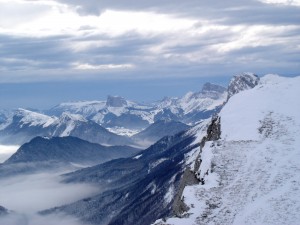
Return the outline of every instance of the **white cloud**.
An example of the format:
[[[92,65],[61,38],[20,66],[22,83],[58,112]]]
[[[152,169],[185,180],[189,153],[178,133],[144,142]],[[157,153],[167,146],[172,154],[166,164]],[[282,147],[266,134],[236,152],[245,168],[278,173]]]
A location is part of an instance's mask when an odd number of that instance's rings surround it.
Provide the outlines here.
[[[300,0],[258,0],[260,1],[267,4],[273,4],[284,5],[299,6],[300,6]]]
[[[100,16],[92,15],[79,15],[77,11],[77,7],[73,7],[65,4],[58,3],[54,1],[37,1],[13,0],[9,1],[5,0],[0,0],[0,33],[4,33],[25,36],[38,36],[61,35],[68,34],[77,36],[82,35],[87,33],[91,34],[100,33],[114,36],[123,34],[132,31],[143,33],[161,33],[172,32],[190,28],[196,21],[188,19],[177,18],[167,15],[148,12],[119,11],[113,10],[106,10]],[[80,28],[88,26],[91,28],[85,30]]]
[[[85,184],[66,184],[60,183],[59,174],[43,173],[38,173],[40,174],[26,175],[13,177],[0,180],[0,204],[10,210],[13,210],[19,213],[25,213],[30,214],[53,207],[74,202],[99,192],[97,187]]]
[[[220,43],[211,47],[221,54],[224,54],[236,50],[249,47],[255,47],[268,46],[280,44],[284,44],[286,40],[281,37],[281,35],[292,30],[298,27],[293,25],[287,26],[282,26],[260,25],[255,25],[251,26],[233,26],[232,30],[235,34],[235,38],[230,41],[224,43]],[[291,42],[293,38],[290,38],[290,42]]]
[[[86,63],[74,63],[73,65],[75,69],[80,70],[120,70],[133,69],[135,66],[132,64],[110,64],[94,65]]]
[[[295,7],[299,1],[270,0],[232,1],[225,3],[221,1],[201,2],[194,0],[172,2],[168,1],[150,1],[142,0],[133,4],[132,0],[114,1],[24,0],[0,0],[0,69],[2,74],[0,82],[10,82],[39,81],[75,79],[102,79],[98,72],[116,71],[115,75],[123,78],[127,76],[138,77],[160,77],[175,74],[179,76],[195,76],[199,74],[211,74],[212,67],[221,74],[226,69],[222,65],[228,66],[229,74],[244,70],[245,64],[250,67],[249,63],[239,63],[242,57],[244,62],[250,59],[252,64],[251,69],[258,73],[264,73],[261,68],[267,69],[263,62],[267,61],[275,67],[280,67],[277,63],[279,55],[282,59],[282,64],[289,65],[284,71],[282,66],[272,72],[292,74],[299,69],[295,52],[299,46],[299,24],[297,23],[299,7]],[[252,53],[261,47],[274,47],[268,48],[272,53],[260,51],[256,54]],[[246,50],[237,56],[235,52]]]

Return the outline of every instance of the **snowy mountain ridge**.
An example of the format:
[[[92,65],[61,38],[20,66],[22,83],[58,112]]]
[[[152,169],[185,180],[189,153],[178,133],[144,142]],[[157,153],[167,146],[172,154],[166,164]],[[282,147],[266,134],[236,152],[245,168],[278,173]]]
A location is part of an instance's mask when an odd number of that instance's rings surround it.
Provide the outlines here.
[[[296,96],[300,96],[300,77],[286,78],[275,75],[267,75],[261,78],[257,86],[252,89],[243,91],[232,96],[219,114],[221,131],[219,140],[206,142],[200,153],[200,167],[194,172],[201,183],[191,186],[186,186],[181,197],[189,211],[182,214],[180,218],[170,218],[165,221],[159,220],[154,224],[237,224],[298,224],[300,220],[299,212],[300,206],[300,167],[299,163],[300,155],[300,103]]]
[[[151,124],[160,119],[171,119],[191,124],[195,124],[200,119],[205,119],[209,117],[212,111],[216,110],[226,101],[227,97],[226,88],[221,86],[209,83],[206,83],[200,92],[190,92],[180,98],[166,98],[158,102],[146,105],[133,102],[118,96],[108,96],[106,101],[96,101],[76,102],[62,103],[47,111],[47,114],[59,116],[61,113],[66,112],[83,115],[85,118],[90,119],[103,126],[112,130],[121,130],[116,128],[136,130],[144,129]]]
[[[133,145],[132,141],[126,137],[117,135],[110,132],[98,124],[85,118],[79,114],[73,114],[69,112],[63,112],[60,117],[50,116],[44,114],[23,109],[18,109],[13,113],[11,118],[1,125],[0,130],[0,142],[8,144],[22,144],[29,141],[36,136],[57,137],[73,136],[92,142],[107,145]]]
[[[31,111],[24,109],[20,108],[14,113],[14,117],[17,119],[21,119],[19,121],[20,127],[22,127],[25,125],[32,126],[36,126],[49,127],[50,125],[57,124],[58,122],[58,118],[53,116],[52,117],[39,113]]]
[[[170,109],[174,114],[182,112],[184,116],[195,111],[207,110],[211,110],[223,104],[227,97],[226,88],[222,87],[222,86],[210,83],[205,83],[201,91],[199,92],[189,92],[181,98],[167,98],[162,101],[158,106],[159,109]]]
[[[259,77],[253,73],[245,72],[240,75],[234,76],[231,80],[228,86],[228,98],[229,98],[235,94],[240,93],[238,92],[250,89],[251,89],[256,86],[259,82]]]

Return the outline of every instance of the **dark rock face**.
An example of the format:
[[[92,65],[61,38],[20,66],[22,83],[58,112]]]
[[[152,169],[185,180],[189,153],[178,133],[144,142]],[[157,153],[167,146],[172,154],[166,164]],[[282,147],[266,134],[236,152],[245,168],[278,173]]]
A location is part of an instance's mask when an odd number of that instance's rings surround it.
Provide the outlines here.
[[[106,106],[111,107],[122,107],[127,105],[127,101],[123,98],[118,96],[110,96],[110,95],[107,97]]]
[[[204,180],[198,179],[197,174],[197,172],[200,166],[202,161],[200,156],[199,154],[195,161],[194,168],[186,168],[182,177],[180,181],[179,187],[174,200],[173,207],[173,212],[177,217],[181,217],[181,215],[185,212],[189,210],[189,209],[186,205],[182,199],[182,195],[185,187],[188,186],[201,183],[204,184]],[[207,134],[202,139],[199,146],[200,150],[200,155],[201,153],[206,141],[215,141],[221,138],[221,128],[220,117],[216,116],[214,117],[213,117],[207,129]]]
[[[187,132],[182,132],[173,136],[165,137],[156,143],[132,158],[120,159],[115,160],[89,168],[80,170],[66,175],[65,182],[89,182],[98,184],[105,191],[99,195],[71,204],[41,212],[45,214],[59,212],[63,212],[78,217],[85,222],[99,225],[104,224],[124,224],[147,225],[153,223],[156,219],[166,217],[173,214],[173,204],[175,193],[178,193],[179,184],[185,168],[185,155],[194,149],[200,146],[200,143],[191,144],[195,141],[195,134],[191,134]]]
[[[185,187],[191,185],[199,184],[199,181],[196,176],[193,170],[190,169],[192,168],[186,168],[180,181],[179,185],[178,190],[174,199],[173,208],[172,206],[173,213],[175,216],[180,217],[185,212],[189,210],[189,208],[184,202],[182,199],[182,195]]]
[[[207,131],[207,135],[205,139],[205,141],[215,141],[220,139],[221,135],[221,121],[220,123],[221,118],[218,116],[214,117],[213,117],[210,125],[208,126]]]
[[[259,82],[260,78],[256,75],[251,73],[243,73],[243,74],[235,76],[233,78],[230,82],[228,88],[228,99],[232,96],[242,91],[246,90],[251,89],[256,86]]]
[[[21,146],[16,153],[11,156],[4,164],[21,163],[35,162],[48,161],[67,162],[82,163],[92,163],[92,164],[104,162],[113,159],[123,157],[127,157],[132,155],[139,150],[126,146],[119,146],[107,147],[85,141],[75,137],[56,137],[49,139],[48,138],[36,137],[28,143]]]
[[[226,88],[222,86],[210,83],[205,83],[202,88],[202,93],[209,92],[215,92],[222,93],[226,91]]]

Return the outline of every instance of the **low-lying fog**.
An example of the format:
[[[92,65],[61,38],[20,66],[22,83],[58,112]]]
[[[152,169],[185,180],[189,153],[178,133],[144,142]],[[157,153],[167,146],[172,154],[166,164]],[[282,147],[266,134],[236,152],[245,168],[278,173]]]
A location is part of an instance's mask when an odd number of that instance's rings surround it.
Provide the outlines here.
[[[74,218],[62,215],[39,216],[36,212],[65,204],[71,203],[76,201],[99,193],[99,189],[98,187],[86,184],[65,184],[60,182],[61,178],[59,173],[43,173],[41,173],[26,175],[20,175],[8,178],[0,179],[0,205],[15,212],[10,216],[0,217],[0,225],[79,225],[80,223]],[[0,154],[2,162],[15,152],[18,146],[13,147],[1,146]]]
[[[6,208],[20,212],[25,213],[30,213],[57,206],[73,202],[79,200],[96,193],[99,191],[96,187],[90,185],[82,184],[64,184],[59,182],[59,174],[43,173],[39,173],[39,174],[19,176],[2,180],[0,180],[0,204]]]

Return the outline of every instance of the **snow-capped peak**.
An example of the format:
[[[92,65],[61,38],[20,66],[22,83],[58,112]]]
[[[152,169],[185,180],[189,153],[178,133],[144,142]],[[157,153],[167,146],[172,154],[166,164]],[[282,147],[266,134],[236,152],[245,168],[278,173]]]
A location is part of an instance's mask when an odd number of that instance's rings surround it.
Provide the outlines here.
[[[20,108],[14,112],[14,118],[15,118],[19,119],[20,125],[21,126],[26,125],[24,124],[31,126],[40,126],[47,127],[51,125],[57,121],[57,117],[51,116],[51,117],[46,115],[28,110]]]
[[[253,73],[246,72],[239,75],[234,76],[231,80],[228,87],[228,98],[242,91],[250,89],[256,86],[259,82],[259,77]]]

